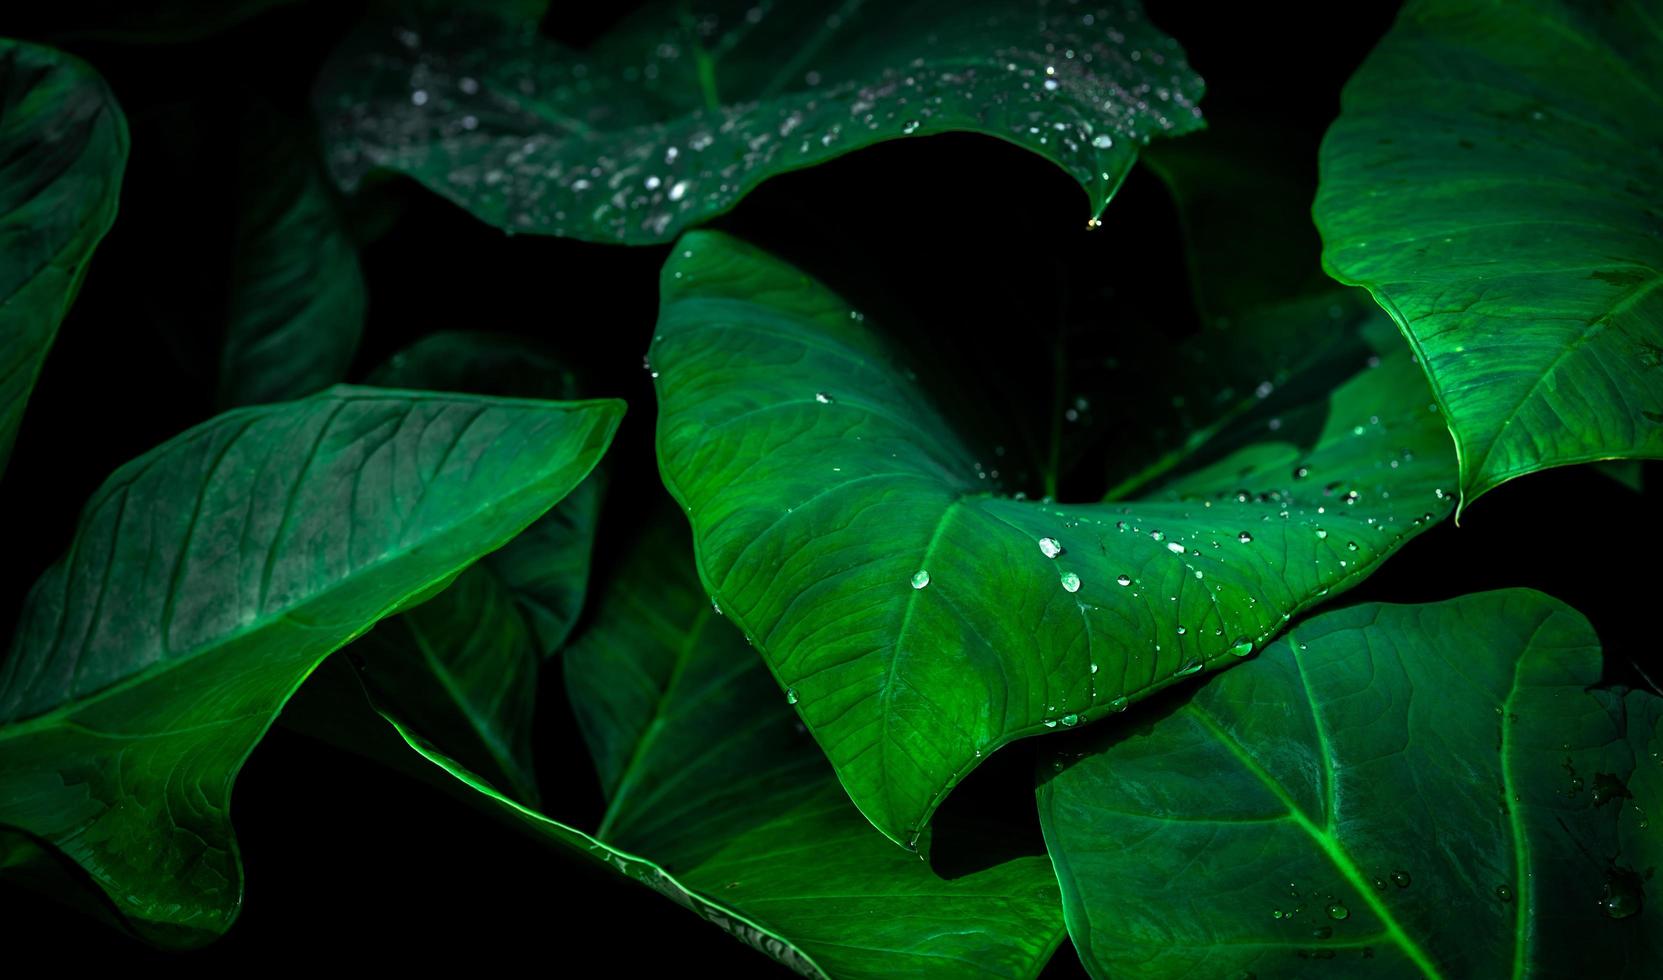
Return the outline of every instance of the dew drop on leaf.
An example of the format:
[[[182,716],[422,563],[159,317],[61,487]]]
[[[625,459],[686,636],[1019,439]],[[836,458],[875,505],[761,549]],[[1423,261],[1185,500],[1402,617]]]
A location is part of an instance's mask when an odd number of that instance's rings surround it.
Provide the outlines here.
[[[1077,592],[1081,586],[1081,581],[1075,572],[1064,572],[1060,578],[1060,582],[1065,591],[1072,593]]]
[[[1038,542],[1039,547],[1043,554],[1048,558],[1055,558],[1064,551],[1060,544],[1056,539],[1049,537],[1041,537]]]
[[[927,570],[921,569],[912,575],[911,580],[912,587],[915,589],[922,589],[930,584],[930,576]]]

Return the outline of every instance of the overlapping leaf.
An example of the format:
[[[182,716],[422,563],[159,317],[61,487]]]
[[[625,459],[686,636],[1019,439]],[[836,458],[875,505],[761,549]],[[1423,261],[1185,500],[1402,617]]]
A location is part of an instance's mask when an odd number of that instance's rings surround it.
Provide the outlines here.
[[[1517,3],[1413,2],[1344,90],[1342,113],[1324,140],[1315,215],[1325,238],[1327,266],[1342,281],[1368,287],[1417,349],[1450,425],[1461,458],[1463,502],[1535,469],[1599,459],[1663,455],[1663,155],[1663,3],[1579,4],[1546,0]]]
[[[660,401],[658,448],[662,476],[692,522],[702,580],[720,606],[758,647],[861,810],[889,837],[911,845],[942,798],[981,758],[1013,738],[1088,722],[1195,672],[1225,665],[1269,640],[1293,614],[1358,581],[1398,545],[1446,512],[1453,469],[1443,428],[1413,367],[1403,355],[1357,374],[1295,418],[1137,502],[1075,506],[1015,499],[993,493],[984,469],[854,309],[800,272],[725,235],[686,235],[663,272],[661,314],[651,355]]]
[[[592,474],[558,505],[506,545],[463,573],[456,582],[415,610],[385,622],[354,646],[364,682],[379,704],[405,728],[442,747],[447,756],[521,802],[535,805],[539,798],[530,745],[539,663],[561,647],[577,618],[585,597],[601,491],[599,474]],[[576,387],[570,373],[539,347],[520,339],[484,333],[434,333],[394,357],[370,376],[375,383],[395,387],[520,396],[569,397]]]
[[[1134,0],[1087,5],[981,0],[916,0],[880,5],[829,0],[777,5],[727,0],[654,4],[629,19],[587,53],[573,52],[535,35],[534,26],[475,16],[376,22],[339,50],[319,85],[318,100],[336,176],[349,189],[378,168],[406,173],[493,225],[509,230],[627,243],[660,243],[731,206],[767,177],[822,162],[880,141],[951,131],[982,132],[1030,149],[1060,166],[1086,189],[1093,217],[1101,213],[1145,141],[1198,128],[1201,86],[1174,41],[1150,27]]]
[[[29,396],[60,323],[77,292],[93,251],[113,222],[128,149],[126,122],[103,80],[79,59],[45,47],[0,38],[0,473],[4,470]]]
[[[589,835],[511,802],[411,732],[402,732],[416,749],[486,795],[492,805],[552,843],[575,849],[642,882],[804,975],[842,977],[1033,977],[1063,936],[1054,874],[1042,855],[1016,856],[950,879],[887,843],[852,807],[814,743],[803,731],[762,664],[701,592],[673,514],[666,511],[647,530],[609,585],[591,626],[564,655],[569,692],[610,804],[600,829]]]
[[[1582,616],[1544,595],[1523,590],[1482,594],[1425,606],[1362,605],[1308,619],[1243,667],[1222,674],[1150,724],[1114,726],[1087,752],[1063,752],[1040,776],[1041,822],[1063,887],[1071,937],[1093,975],[1124,977],[1217,976],[1302,977],[1319,972],[1358,977],[1653,976],[1663,969],[1662,914],[1651,882],[1656,836],[1626,786],[1656,784],[1652,739],[1660,699],[1640,691],[1623,698],[1586,692],[1601,676],[1598,641]]]
[[[120,468],[89,503],[67,556],[43,575],[32,592],[0,679],[0,823],[53,845],[84,868],[137,929],[159,943],[194,944],[228,927],[241,903],[241,871],[227,813],[232,782],[247,755],[298,684],[324,657],[388,615],[425,598],[554,505],[589,472],[605,449],[623,411],[616,401],[557,403],[337,387],[307,400],[226,413]]]

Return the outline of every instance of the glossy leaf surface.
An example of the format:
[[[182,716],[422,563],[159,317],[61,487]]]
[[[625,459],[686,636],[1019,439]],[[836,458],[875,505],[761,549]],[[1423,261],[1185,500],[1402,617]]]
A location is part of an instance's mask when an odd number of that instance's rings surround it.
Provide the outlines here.
[[[1297,429],[1251,442],[1134,503],[1059,505],[994,494],[985,470],[856,310],[802,273],[725,235],[694,232],[677,246],[662,278],[660,318],[651,356],[660,402],[658,445],[661,474],[692,522],[702,581],[721,607],[758,647],[864,814],[891,839],[911,845],[944,795],[984,756],[1014,738],[1084,724],[1194,673],[1233,662],[1271,638],[1293,614],[1358,581],[1396,547],[1447,511],[1445,484],[1453,475],[1445,434],[1413,366],[1402,356],[1365,370],[1320,399]]]
[[[78,58],[41,46],[0,38],[0,474],[4,471],[28,399],[61,322],[77,292],[94,250],[113,222],[128,151],[128,133],[124,117],[104,81]]]
[[[1655,895],[1656,830],[1629,797],[1628,784],[1654,787],[1659,763],[1651,741],[1660,699],[1638,691],[1623,699],[1585,690],[1602,671],[1597,639],[1582,616],[1540,593],[1514,589],[1421,606],[1362,605],[1306,619],[1251,662],[1219,676],[1145,725],[1136,717],[1104,731],[1096,746],[1060,753],[1040,774],[1040,818],[1064,891],[1070,932],[1083,961],[1096,976],[1435,977],[1654,976],[1663,968],[1663,909]]]
[[[1663,457],[1663,160],[1663,3],[1578,4],[1540,0],[1517,4],[1412,2],[1344,90],[1342,113],[1324,140],[1315,216],[1325,238],[1325,262],[1337,279],[1369,288],[1419,353],[1459,448],[1464,503],[1512,478],[1546,467],[1610,458]]]
[[[229,794],[238,769],[291,693],[323,658],[389,614],[425,597],[554,505],[590,471],[609,442],[624,407],[615,401],[553,403],[341,387],[302,401],[226,413],[118,469],[88,504],[68,554],[37,581],[0,676],[0,823],[50,843],[83,867],[141,933],[158,942],[193,945],[228,928],[241,902],[241,872],[228,818]]]
[[[981,132],[1022,146],[1056,163],[1085,188],[1093,217],[1100,214],[1147,140],[1198,129],[1201,83],[1174,42],[1149,25],[1136,2],[1082,5],[980,0],[911,0],[883,5],[822,0],[785,5],[703,0],[690,4],[657,3],[634,15],[585,53],[573,52],[535,34],[534,25],[474,16],[373,23],[338,51],[317,90],[332,169],[348,189],[379,168],[407,174],[489,223],[507,230],[637,244],[661,242],[730,207],[763,180],[882,141],[952,131]]]

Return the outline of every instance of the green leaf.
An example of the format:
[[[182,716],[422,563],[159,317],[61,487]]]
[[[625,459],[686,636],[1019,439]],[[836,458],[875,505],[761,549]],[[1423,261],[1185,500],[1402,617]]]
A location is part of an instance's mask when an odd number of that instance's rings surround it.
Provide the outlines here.
[[[1095,748],[1059,754],[1038,788],[1042,826],[1063,888],[1070,936],[1093,976],[1312,976],[1405,977],[1654,976],[1663,970],[1663,904],[1622,919],[1600,914],[1608,880],[1639,887],[1653,865],[1632,845],[1646,818],[1617,795],[1627,780],[1656,775],[1657,759],[1644,754],[1659,699],[1637,692],[1626,705],[1584,693],[1601,675],[1598,641],[1581,615],[1541,593],[1515,589],[1420,606],[1360,605],[1306,620],[1250,663],[1220,675],[1149,724],[1107,727]]]
[[[363,330],[367,293],[355,244],[323,171],[315,140],[304,128],[271,118],[262,120],[245,148],[241,184],[242,208],[233,251],[230,307],[219,378],[219,401],[222,406],[267,403],[307,396],[346,379]]]
[[[605,450],[624,408],[618,401],[553,403],[342,387],[306,400],[226,413],[118,469],[88,504],[67,556],[43,575],[31,593],[0,680],[0,825],[32,833],[82,866],[142,935],[161,943],[194,945],[225,931],[240,907],[241,871],[227,811],[233,779],[248,754],[298,684],[323,658],[389,614],[424,598],[546,511],[583,478]]]
[[[1062,938],[1060,902],[1050,865],[1041,854],[1009,858],[950,878],[884,841],[850,804],[814,743],[801,729],[779,689],[739,634],[718,616],[698,586],[688,549],[671,513],[649,525],[605,591],[592,625],[564,654],[569,693],[609,802],[602,827],[591,836],[514,804],[406,731],[410,744],[475,788],[538,836],[611,865],[805,975],[840,977],[1035,977]]]
[[[343,45],[326,68],[317,94],[332,170],[349,190],[377,169],[407,174],[490,224],[508,230],[632,244],[668,242],[683,229],[726,211],[766,178],[823,162],[880,141],[952,131],[982,132],[1026,148],[1056,163],[1086,190],[1094,223],[1148,139],[1198,129],[1201,85],[1174,41],[1152,28],[1132,0],[1087,9],[989,0],[916,0],[884,5],[818,0],[774,7],[736,0],[701,0],[695,3],[658,3],[635,15],[586,53],[574,52],[536,35],[530,27],[474,16],[373,23]]]
[[[1663,161],[1663,3],[1573,4],[1537,0],[1520,5],[1462,2],[1412,2],[1344,90],[1341,114],[1322,144],[1320,190],[1314,212],[1326,244],[1325,263],[1336,279],[1368,288],[1399,325],[1420,356],[1454,436],[1461,465],[1462,506],[1507,480],[1547,467],[1608,458],[1663,457]]]
[[[524,804],[537,805],[539,794],[530,745],[539,663],[561,647],[582,609],[600,500],[599,476],[593,473],[556,507],[503,547],[463,573],[454,584],[416,609],[385,621],[353,647],[363,684],[386,713],[439,748],[455,762]],[[390,387],[436,389],[499,395],[569,397],[575,387],[571,374],[540,348],[522,339],[483,333],[437,333],[402,351],[370,376],[374,383]]]
[[[28,399],[60,323],[77,292],[94,249],[113,222],[128,149],[126,121],[104,81],[79,59],[45,47],[0,38],[0,474],[4,471]]]
[[[694,232],[677,245],[661,279],[661,312],[651,356],[659,398],[658,453],[664,481],[690,517],[705,587],[762,652],[859,807],[884,834],[910,846],[941,799],[981,758],[1012,739],[1094,720],[1200,670],[1226,665],[1270,638],[1292,615],[1357,582],[1392,550],[1447,512],[1443,483],[1454,475],[1446,438],[1415,369],[1403,355],[1363,372],[1317,400],[1296,424],[1250,443],[1133,504],[1060,505],[998,496],[979,463],[856,311],[803,273],[724,235]]]

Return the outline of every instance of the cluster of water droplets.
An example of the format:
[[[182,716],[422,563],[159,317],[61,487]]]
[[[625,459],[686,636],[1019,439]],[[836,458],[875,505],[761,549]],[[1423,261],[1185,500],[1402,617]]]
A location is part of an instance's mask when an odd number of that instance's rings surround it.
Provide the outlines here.
[[[726,21],[712,13],[668,19],[661,37],[641,37],[633,60],[616,55],[591,60],[527,31],[510,32],[460,13],[425,26],[381,26],[345,46],[326,71],[321,108],[332,171],[348,187],[379,166],[407,172],[504,229],[621,241],[664,240],[697,219],[724,209],[761,180],[881,140],[965,129],[994,134],[1048,155],[1083,183],[1100,206],[1131,163],[1137,146],[1159,134],[1196,128],[1201,85],[1174,42],[1148,25],[1136,3],[1101,5],[1029,1],[940,17],[870,5],[816,19],[795,5],[757,6]]]

